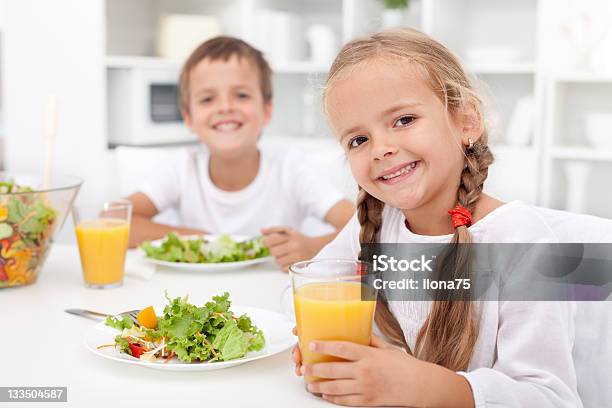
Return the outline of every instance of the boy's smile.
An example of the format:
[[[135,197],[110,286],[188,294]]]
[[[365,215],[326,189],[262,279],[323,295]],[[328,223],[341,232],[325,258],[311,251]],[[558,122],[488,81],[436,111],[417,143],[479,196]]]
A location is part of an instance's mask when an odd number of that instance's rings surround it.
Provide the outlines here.
[[[243,124],[242,121],[233,119],[223,119],[214,121],[212,125],[212,129],[218,132],[225,133],[230,133],[236,131],[241,128]]]
[[[270,121],[272,109],[271,102],[265,102],[261,90],[259,74],[256,67],[251,61],[233,56],[226,61],[205,59],[199,62],[190,73],[190,81],[189,112],[183,112],[186,124],[193,131],[215,156],[229,158],[237,158],[256,150],[256,144],[264,126]]]

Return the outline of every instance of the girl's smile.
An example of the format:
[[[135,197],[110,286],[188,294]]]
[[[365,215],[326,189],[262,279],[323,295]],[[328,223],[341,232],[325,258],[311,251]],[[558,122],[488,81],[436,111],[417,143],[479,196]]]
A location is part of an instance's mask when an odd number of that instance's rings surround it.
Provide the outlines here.
[[[421,161],[413,161],[392,168],[383,172],[381,176],[377,178],[378,181],[387,184],[395,184],[404,180],[412,176]]]

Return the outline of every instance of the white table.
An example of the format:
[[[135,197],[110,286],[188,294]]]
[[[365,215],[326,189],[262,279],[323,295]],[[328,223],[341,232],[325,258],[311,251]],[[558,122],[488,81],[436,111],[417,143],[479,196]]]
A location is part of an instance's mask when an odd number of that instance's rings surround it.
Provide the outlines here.
[[[169,407],[197,406],[202,407],[331,406],[306,392],[301,377],[295,377],[289,351],[236,367],[208,372],[174,372],[153,370],[107,360],[93,354],[83,346],[84,333],[97,322],[65,313],[65,308],[83,308],[114,313],[163,302],[164,289],[173,297],[189,294],[191,300],[198,302],[228,290],[234,304],[264,308],[281,312],[280,295],[289,278],[270,262],[246,270],[208,273],[181,272],[159,269],[150,281],[127,276],[122,287],[104,290],[86,289],[83,284],[77,248],[73,245],[55,244],[36,284],[0,290],[0,386],[68,386],[68,404],[54,403],[53,406],[90,407],[158,406]],[[25,408],[27,403],[7,404]]]

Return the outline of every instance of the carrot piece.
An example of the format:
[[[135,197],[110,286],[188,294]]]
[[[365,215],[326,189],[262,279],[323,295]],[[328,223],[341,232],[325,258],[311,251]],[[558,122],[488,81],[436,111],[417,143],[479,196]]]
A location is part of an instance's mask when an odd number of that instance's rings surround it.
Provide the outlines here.
[[[153,329],[157,328],[157,317],[153,307],[149,306],[138,313],[137,318],[139,325],[146,328]]]

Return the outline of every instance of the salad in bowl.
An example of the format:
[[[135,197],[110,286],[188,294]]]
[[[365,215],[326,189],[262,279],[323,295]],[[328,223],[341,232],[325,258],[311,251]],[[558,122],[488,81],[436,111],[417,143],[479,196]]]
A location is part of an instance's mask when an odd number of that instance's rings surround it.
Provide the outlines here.
[[[58,177],[52,180],[47,188],[40,187],[41,183],[35,177],[21,176],[16,176],[0,172],[0,288],[11,287],[30,284],[35,281],[43,265],[52,242],[53,235],[61,227],[83,181],[75,177]]]

